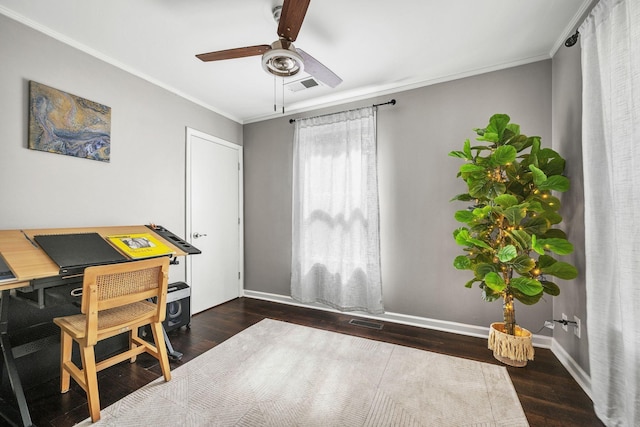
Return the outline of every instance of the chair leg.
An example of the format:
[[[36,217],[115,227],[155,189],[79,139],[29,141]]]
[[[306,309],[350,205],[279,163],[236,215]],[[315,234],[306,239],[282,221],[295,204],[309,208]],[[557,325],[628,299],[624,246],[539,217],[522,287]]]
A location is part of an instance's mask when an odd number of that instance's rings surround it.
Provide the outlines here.
[[[61,342],[60,349],[61,347],[60,360],[60,371],[61,381],[60,383],[61,393],[65,393],[69,391],[70,385],[70,373],[65,367],[66,363],[71,363],[72,349],[73,340],[70,335],[64,332],[64,329],[61,333]]]
[[[169,366],[168,355],[166,345],[162,328],[162,323],[157,322],[155,323],[151,323],[150,325],[154,339],[155,344],[159,357],[159,361],[163,375],[166,382],[171,380],[170,364]]]
[[[89,411],[92,421],[95,422],[100,419],[100,404],[97,379],[97,372],[96,368],[94,346],[81,347],[81,354],[86,391]]]

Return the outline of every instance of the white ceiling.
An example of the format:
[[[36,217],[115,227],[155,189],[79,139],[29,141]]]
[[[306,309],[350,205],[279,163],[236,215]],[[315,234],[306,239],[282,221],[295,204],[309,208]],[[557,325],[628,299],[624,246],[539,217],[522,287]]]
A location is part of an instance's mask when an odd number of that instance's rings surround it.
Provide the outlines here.
[[[284,104],[288,113],[360,99],[550,58],[570,33],[593,0],[312,0],[295,45],[313,56],[340,76],[344,82],[336,88],[316,87],[298,92],[284,91]],[[278,112],[274,114],[274,78],[262,70],[260,56],[205,63],[195,58],[195,54],[225,49],[271,43],[276,40],[276,23],[270,14],[276,0],[0,0],[0,12],[239,122],[248,123],[282,114],[282,80],[275,82]]]

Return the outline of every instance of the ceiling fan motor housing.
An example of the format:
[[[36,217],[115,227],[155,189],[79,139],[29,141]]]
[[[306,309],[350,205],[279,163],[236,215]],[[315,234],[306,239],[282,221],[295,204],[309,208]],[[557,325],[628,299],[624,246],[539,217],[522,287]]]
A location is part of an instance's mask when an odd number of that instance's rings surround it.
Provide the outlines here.
[[[280,77],[287,77],[296,75],[304,69],[303,58],[297,53],[293,44],[287,40],[283,39],[280,39],[271,44],[271,49],[264,53],[262,57],[262,66],[267,72]]]

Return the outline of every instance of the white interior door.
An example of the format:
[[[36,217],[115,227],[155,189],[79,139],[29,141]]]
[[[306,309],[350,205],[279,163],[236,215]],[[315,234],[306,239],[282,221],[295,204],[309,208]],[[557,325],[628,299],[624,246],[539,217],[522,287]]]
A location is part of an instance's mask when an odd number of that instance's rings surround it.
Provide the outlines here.
[[[240,296],[242,289],[243,254],[242,215],[242,147],[192,129],[187,128],[187,240],[203,253],[186,257],[186,269],[187,283],[191,288],[191,310],[193,314],[202,311]]]

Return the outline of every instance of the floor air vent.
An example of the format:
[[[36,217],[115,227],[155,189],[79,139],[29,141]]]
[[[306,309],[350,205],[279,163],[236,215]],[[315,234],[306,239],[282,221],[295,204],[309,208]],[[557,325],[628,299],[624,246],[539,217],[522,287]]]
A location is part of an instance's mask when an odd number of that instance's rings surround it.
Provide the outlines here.
[[[378,330],[382,330],[383,326],[382,324],[370,321],[363,320],[359,319],[350,319],[349,324]]]

